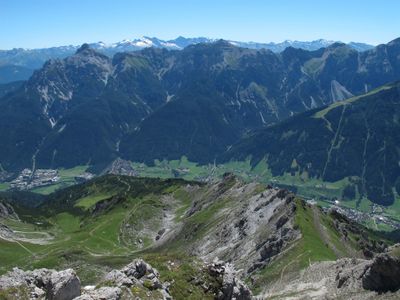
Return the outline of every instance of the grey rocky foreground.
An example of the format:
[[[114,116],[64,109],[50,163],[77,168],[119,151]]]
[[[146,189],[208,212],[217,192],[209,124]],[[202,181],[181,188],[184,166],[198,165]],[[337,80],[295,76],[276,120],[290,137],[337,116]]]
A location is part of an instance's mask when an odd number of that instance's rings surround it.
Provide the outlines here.
[[[96,300],[141,299],[144,297],[151,299],[170,300],[172,297],[169,292],[169,287],[170,283],[161,281],[159,272],[149,264],[141,259],[135,259],[134,261],[119,270],[113,270],[104,276],[103,280],[95,286],[81,287],[81,283],[74,270],[70,269],[60,271],[45,269],[39,269],[31,271],[24,271],[17,268],[0,277],[0,299],[3,295],[8,299],[20,299],[79,300]],[[244,283],[237,278],[233,266],[220,261],[216,261],[206,267],[209,274],[217,279],[222,283],[220,289],[216,294],[216,298],[220,300],[247,300],[252,298],[251,292]]]
[[[6,297],[17,299],[38,299],[61,300],[70,300],[75,299],[79,300],[122,299],[135,299],[138,297],[132,293],[132,288],[136,287],[135,291],[142,292],[154,299],[172,299],[169,293],[168,288],[169,284],[160,282],[158,271],[142,260],[137,259],[120,270],[114,270],[107,274],[99,284],[91,289],[82,289],[80,281],[74,270],[70,269],[59,271],[44,269],[40,269],[32,271],[25,271],[15,268],[10,272],[5,275],[0,277],[0,290],[6,293]]]
[[[0,277],[0,290],[4,293],[9,292],[5,296],[14,299],[39,299],[62,300],[66,300],[73,299],[80,295],[81,283],[75,272],[71,269],[60,271],[45,269],[39,269],[32,271],[25,271],[15,268],[13,270],[5,275]]]

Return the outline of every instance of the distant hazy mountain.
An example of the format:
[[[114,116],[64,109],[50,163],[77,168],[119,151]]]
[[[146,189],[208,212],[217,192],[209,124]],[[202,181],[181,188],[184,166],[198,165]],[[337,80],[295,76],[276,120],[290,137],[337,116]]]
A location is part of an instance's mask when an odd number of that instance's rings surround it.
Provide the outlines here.
[[[0,50],[0,83],[6,83],[17,80],[27,80],[32,74],[34,69],[40,68],[48,59],[63,58],[72,55],[76,52],[79,46],[65,46],[37,49],[23,49],[21,48],[9,50]],[[217,40],[203,37],[191,38],[179,37],[173,40],[163,40],[153,37],[143,37],[139,39],[125,40],[110,44],[106,44],[102,42],[90,43],[90,47],[105,55],[112,56],[118,52],[125,52],[141,50],[148,47],[165,48],[171,50],[181,50],[190,45],[201,43],[211,43]],[[330,45],[336,42],[321,39],[309,42],[295,41],[286,40],[280,43],[261,43],[251,42],[229,41],[233,45],[245,48],[256,49],[268,49],[274,52],[280,52],[289,47],[303,49],[313,51]],[[371,45],[360,43],[349,43],[349,46],[358,51],[365,51],[374,47]]]

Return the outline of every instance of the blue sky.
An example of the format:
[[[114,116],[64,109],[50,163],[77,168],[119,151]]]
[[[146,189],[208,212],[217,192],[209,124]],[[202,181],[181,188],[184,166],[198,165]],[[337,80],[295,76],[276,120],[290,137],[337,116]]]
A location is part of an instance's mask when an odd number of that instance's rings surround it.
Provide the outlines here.
[[[110,42],[144,36],[154,36],[165,39],[172,39],[180,35],[188,37],[204,36],[212,38],[221,38],[244,41],[277,42],[287,39],[298,40],[311,40],[322,38],[347,42],[358,41],[374,44],[385,43],[400,36],[400,0],[394,0],[302,0],[143,0],[139,1],[133,0],[0,0],[0,49],[8,49],[16,47],[33,48],[101,41]]]

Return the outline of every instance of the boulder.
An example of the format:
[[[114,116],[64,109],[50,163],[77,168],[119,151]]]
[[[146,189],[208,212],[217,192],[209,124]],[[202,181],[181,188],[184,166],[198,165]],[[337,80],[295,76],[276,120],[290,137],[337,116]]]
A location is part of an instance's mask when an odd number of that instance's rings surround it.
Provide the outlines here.
[[[153,269],[151,265],[147,264],[144,260],[140,259],[135,259],[133,262],[124,267],[121,271],[127,275],[129,277],[133,276],[134,277],[138,279],[139,279],[146,275],[147,274],[152,274],[156,276],[157,277],[159,277],[159,274],[157,270]]]
[[[269,259],[274,256],[280,253],[284,243],[282,239],[274,237],[275,238],[271,238],[263,247],[260,252],[260,257],[261,255],[260,261],[263,261]]]
[[[379,254],[373,261],[366,269],[362,277],[362,285],[364,289],[371,290],[379,292],[394,292],[400,289],[400,259],[391,256],[387,254]]]
[[[365,268],[370,262],[365,260],[360,260],[353,258],[344,258],[336,262],[336,273],[335,280],[337,289],[343,289],[358,290],[360,287],[360,280],[359,280],[364,272]]]
[[[119,270],[113,270],[107,274],[104,278],[104,280],[118,287],[125,286],[130,286],[134,284],[133,280],[126,275],[126,274]]]
[[[49,300],[66,300],[73,299],[79,296],[81,287],[80,281],[76,274],[74,270],[68,269],[63,271],[57,272],[51,272],[50,279],[48,283],[48,291],[47,296]]]
[[[218,279],[218,281],[222,282],[221,286],[217,292],[217,299],[222,300],[247,300],[253,298],[250,289],[237,277],[236,272],[232,264],[216,260],[208,266],[208,271],[210,275]]]
[[[165,299],[163,300],[171,299],[168,288],[169,284],[166,282],[164,283],[160,281],[160,275],[158,271],[142,259],[136,259],[124,267],[120,270],[113,270],[107,274],[99,284],[100,288],[96,288],[92,290],[84,291],[82,296],[77,300],[89,300],[112,299],[118,299],[122,298],[127,299],[136,299],[129,290],[134,289],[143,291],[156,299]],[[156,293],[152,294],[153,290]]]
[[[17,287],[23,285],[27,285],[27,272],[24,271],[18,268],[14,268],[13,270],[2,276],[0,276],[0,290],[7,289],[5,288]]]
[[[81,295],[81,286],[80,281],[76,274],[71,268],[63,271],[58,271],[46,269],[39,269],[32,271],[25,271],[15,268],[12,271],[0,277],[0,289],[6,289],[14,287],[20,287],[30,291],[30,299],[34,299],[46,297],[46,299],[53,300],[70,300]]]

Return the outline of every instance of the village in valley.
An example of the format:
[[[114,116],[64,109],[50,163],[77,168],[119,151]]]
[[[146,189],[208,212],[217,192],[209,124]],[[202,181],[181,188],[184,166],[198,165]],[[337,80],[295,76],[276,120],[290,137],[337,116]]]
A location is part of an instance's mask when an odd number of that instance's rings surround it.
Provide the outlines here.
[[[57,183],[60,179],[59,175],[58,170],[50,169],[38,169],[33,171],[27,168],[22,170],[18,177],[11,181],[10,186],[11,189],[24,190],[28,190],[37,187],[49,185]]]
[[[377,230],[383,226],[387,228],[400,229],[400,222],[391,218],[384,214],[384,209],[382,206],[374,204],[372,206],[371,211],[367,212],[351,208],[346,206],[342,204],[342,201],[336,200],[333,201],[329,200],[324,200],[325,203],[329,204],[328,207],[324,207],[325,210],[334,210],[345,216],[351,220],[355,221],[361,224],[369,224],[370,227]],[[307,202],[311,205],[316,205],[319,203],[314,199],[308,199]]]
[[[32,190],[39,187],[54,185],[62,182],[63,180],[59,169],[37,169],[33,170],[28,168],[25,168],[20,172],[16,178],[9,182],[9,188],[13,190],[22,190],[20,191]],[[115,159],[101,174],[114,174],[130,176],[138,176],[138,174],[131,166],[130,162],[120,159]],[[82,183],[95,177],[94,174],[87,171],[79,172],[70,178],[76,183]]]
[[[53,185],[59,183],[61,180],[60,172],[56,169],[37,169],[33,171],[31,169],[25,168],[21,172],[15,179],[11,181],[9,187],[14,190],[31,190],[35,188]],[[92,179],[94,176],[94,174],[88,172],[84,172],[74,177],[75,183],[80,183]]]

